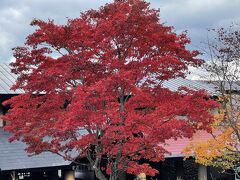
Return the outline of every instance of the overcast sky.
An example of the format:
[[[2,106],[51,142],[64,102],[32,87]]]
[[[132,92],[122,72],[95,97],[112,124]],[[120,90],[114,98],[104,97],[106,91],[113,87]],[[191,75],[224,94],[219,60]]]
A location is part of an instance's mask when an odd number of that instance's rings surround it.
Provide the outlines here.
[[[81,11],[84,11],[91,8],[96,8],[108,2],[112,2],[109,0],[0,0],[0,63],[4,62],[8,62],[12,60],[12,52],[11,48],[23,45],[26,36],[34,30],[29,24],[33,18],[42,19],[54,19],[57,23],[62,23],[66,22],[66,17],[73,18],[78,17]],[[206,29],[209,28],[221,26],[227,26],[232,22],[240,22],[240,0],[148,0],[153,8],[160,8],[161,14],[161,21],[165,22],[169,25],[174,26],[177,32],[187,30],[189,35],[192,40],[192,45],[188,48],[197,48],[202,46],[201,42],[205,40],[207,32]]]

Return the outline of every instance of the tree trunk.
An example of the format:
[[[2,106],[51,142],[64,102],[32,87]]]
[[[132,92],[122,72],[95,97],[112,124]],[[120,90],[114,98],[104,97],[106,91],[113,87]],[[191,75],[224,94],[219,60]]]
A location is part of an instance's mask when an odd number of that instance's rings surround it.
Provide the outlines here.
[[[120,171],[117,179],[120,180],[126,180],[126,172],[124,171]]]
[[[111,172],[109,180],[117,180],[118,178],[118,176],[116,172],[112,173]]]
[[[107,179],[103,173],[98,169],[96,169],[94,170],[96,177],[100,180],[107,180]]]
[[[13,171],[13,173],[12,171],[10,175],[12,180],[18,180],[18,177],[15,171]]]
[[[207,180],[207,167],[202,165],[199,165],[198,170],[198,180]]]

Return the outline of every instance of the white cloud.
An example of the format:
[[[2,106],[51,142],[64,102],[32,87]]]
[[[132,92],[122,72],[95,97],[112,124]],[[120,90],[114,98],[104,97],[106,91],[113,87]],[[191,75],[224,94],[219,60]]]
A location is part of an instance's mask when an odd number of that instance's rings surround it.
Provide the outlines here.
[[[3,49],[6,47],[9,42],[10,35],[6,33],[3,33],[3,31],[0,35],[0,48]]]
[[[190,74],[187,75],[187,79],[196,80],[208,80],[210,79],[210,75],[207,71],[202,68],[189,67]]]
[[[168,22],[172,23],[179,28],[190,28],[187,26],[195,27],[212,26],[219,22],[220,20],[238,17],[240,16],[240,13],[238,8],[240,5],[240,0],[232,0],[230,3],[229,0],[171,0],[170,2],[166,1],[162,6],[161,10],[163,19],[167,21]]]
[[[8,20],[17,20],[21,18],[22,16],[22,14],[20,10],[10,7],[10,8],[3,10],[1,14],[2,14],[2,16],[8,17]]]

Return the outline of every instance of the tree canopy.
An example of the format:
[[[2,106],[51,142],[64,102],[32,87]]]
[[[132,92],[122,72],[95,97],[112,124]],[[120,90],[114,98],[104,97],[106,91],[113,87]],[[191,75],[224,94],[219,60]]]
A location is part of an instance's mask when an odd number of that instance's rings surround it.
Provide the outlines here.
[[[14,134],[11,140],[15,139],[24,141],[28,145],[27,152],[36,154],[47,151],[59,154],[67,159],[76,161],[83,157],[87,158],[99,179],[106,179],[108,173],[110,179],[116,179],[121,171],[134,174],[145,173],[152,176],[159,171],[152,168],[147,162],[152,161],[157,162],[163,160],[166,152],[164,148],[165,141],[171,138],[191,137],[197,129],[207,129],[213,118],[209,110],[217,105],[204,91],[194,91],[183,87],[177,91],[172,91],[162,86],[163,82],[173,78],[184,77],[188,71],[188,66],[198,66],[203,62],[197,58],[198,52],[186,50],[186,45],[191,42],[184,32],[178,36],[172,28],[161,23],[159,17],[159,11],[151,8],[147,2],[140,0],[117,0],[105,5],[96,10],[91,10],[84,12],[77,19],[69,19],[65,25],[58,25],[53,21],[33,20],[31,25],[37,27],[34,33],[28,36],[25,46],[14,48],[14,55],[16,62],[12,63],[13,72],[18,75],[18,79],[13,89],[23,89],[25,93],[8,100],[5,104],[11,104],[11,108],[5,118],[9,123],[5,128]]]

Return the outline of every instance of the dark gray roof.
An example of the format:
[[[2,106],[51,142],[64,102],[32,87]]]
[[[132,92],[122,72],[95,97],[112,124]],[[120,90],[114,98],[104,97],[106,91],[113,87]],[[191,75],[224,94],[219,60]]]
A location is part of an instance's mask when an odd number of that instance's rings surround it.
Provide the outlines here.
[[[233,91],[240,91],[240,82],[238,81],[225,81],[225,83],[222,82],[225,89],[225,90],[229,90],[231,89]],[[220,81],[207,81],[199,80],[195,82],[202,83],[203,83],[207,85],[208,86],[214,86],[216,90],[217,89],[218,90],[220,86]],[[230,85],[231,82],[231,87]]]
[[[9,144],[8,140],[11,136],[9,133],[5,132],[0,128],[0,168],[2,171],[11,170],[26,169],[46,167],[61,166],[68,165],[72,163],[65,160],[61,157],[55,154],[48,152],[40,153],[42,154],[29,157],[25,150],[26,146],[23,142],[15,141]],[[202,89],[206,90],[209,94],[215,94],[217,91],[215,86],[202,81],[196,81],[180,78],[176,78],[163,82],[163,87],[168,88],[173,91],[176,91],[179,87],[184,86],[194,90],[198,90]],[[5,64],[0,64],[0,94],[18,94],[23,92],[21,90],[15,91],[10,90],[11,87],[15,82],[17,78],[13,73],[12,75],[9,65]]]
[[[192,80],[191,80],[183,78],[174,78],[176,79],[172,79],[163,82],[162,86],[168,88],[171,90],[176,91],[179,87],[184,86],[194,90],[198,90],[203,89],[207,91],[208,93],[213,94],[217,94],[218,88],[216,81],[208,82],[210,81]],[[9,89],[16,83],[17,77],[15,74],[11,73],[11,69],[9,65],[5,63],[0,63],[0,94],[19,94],[24,92],[22,90],[18,90],[14,91]],[[240,91],[240,82],[233,84],[232,89],[235,90]],[[226,89],[228,91],[229,87],[228,83],[225,83]]]
[[[11,70],[9,65],[5,63],[0,63],[0,94],[18,94],[23,92],[20,90],[15,91],[11,90],[10,89],[15,82],[16,82],[17,76],[15,74],[11,73]]]
[[[28,156],[25,150],[26,146],[23,142],[21,142],[15,141],[11,143],[7,142],[11,135],[9,133],[5,132],[1,129],[0,130],[0,168],[2,171],[13,170],[25,169],[38,168],[45,167],[62,166],[71,164],[71,162],[67,161],[66,161],[61,157],[55,154],[48,152],[41,153],[40,155],[30,156]]]
[[[170,89],[171,90],[176,91],[179,87],[184,86],[185,86],[191,89],[196,90],[204,89],[210,93],[210,94],[214,94],[216,91],[216,87],[212,84],[207,83],[202,81],[197,81],[181,78],[175,78],[177,79],[173,79],[166,81],[163,82],[163,86]],[[16,83],[17,76],[11,72],[10,66],[7,64],[2,64],[4,63],[0,64],[0,94],[19,94],[24,92],[21,90],[13,91],[9,89],[14,85],[15,81]]]
[[[197,81],[181,78],[177,78],[175,79],[171,79],[167,81],[164,81],[162,85],[164,86],[162,87],[168,88],[173,91],[177,91],[178,89],[179,88],[183,86],[187,87],[193,90],[198,90],[202,89],[207,91],[210,94],[215,94],[217,91],[216,87],[214,85],[205,83],[206,82]]]

